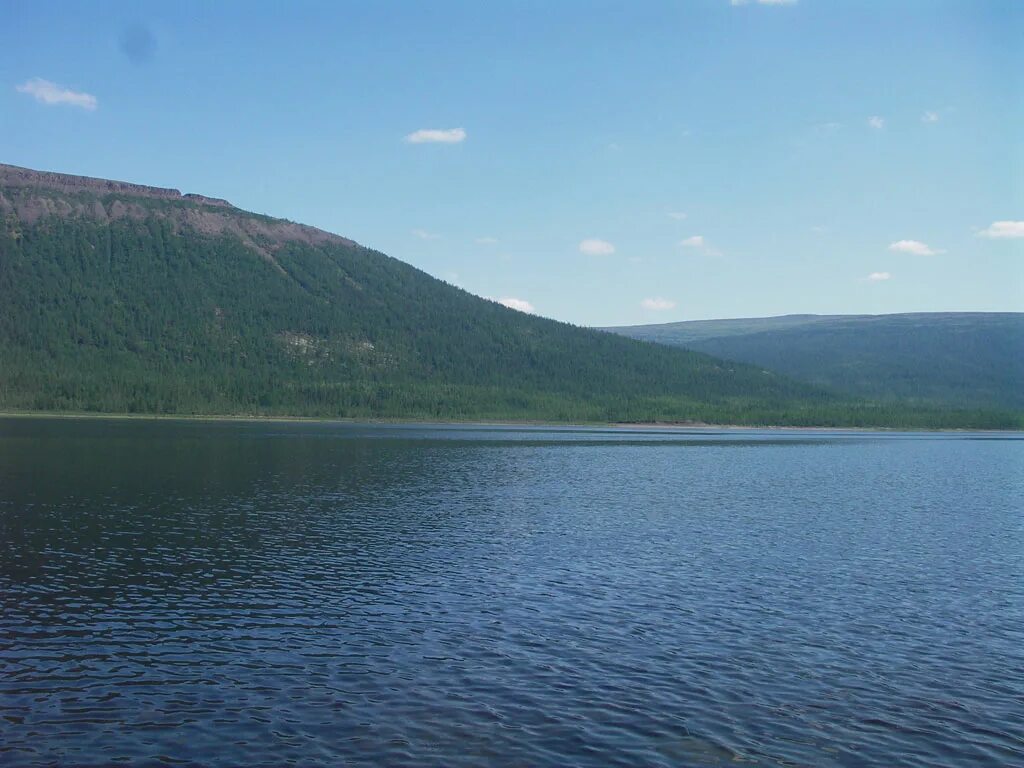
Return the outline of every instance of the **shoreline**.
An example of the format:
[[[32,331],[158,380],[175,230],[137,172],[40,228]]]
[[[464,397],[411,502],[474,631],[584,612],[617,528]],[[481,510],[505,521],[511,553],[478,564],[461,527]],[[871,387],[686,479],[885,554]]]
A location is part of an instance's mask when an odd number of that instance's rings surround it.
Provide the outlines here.
[[[118,421],[177,421],[241,423],[294,423],[317,424],[464,427],[522,427],[571,429],[575,428],[620,430],[624,432],[661,430],[675,432],[686,432],[710,430],[729,431],[834,432],[868,433],[938,433],[961,434],[968,433],[1021,434],[1024,430],[1006,429],[921,427],[809,426],[722,424],[699,422],[557,422],[541,420],[489,420],[483,419],[467,420],[370,417],[331,417],[213,414],[161,414],[38,411],[0,411],[0,419],[68,419]]]

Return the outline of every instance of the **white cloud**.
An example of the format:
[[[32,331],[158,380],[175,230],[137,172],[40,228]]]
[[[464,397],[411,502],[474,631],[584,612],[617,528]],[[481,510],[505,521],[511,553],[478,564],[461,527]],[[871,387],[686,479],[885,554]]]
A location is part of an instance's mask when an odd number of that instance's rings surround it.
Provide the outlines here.
[[[410,233],[419,239],[427,241],[440,239],[440,235],[421,229],[414,229]]]
[[[485,236],[476,238],[475,242],[480,245],[494,245],[498,244],[499,240],[497,238],[489,236]]]
[[[873,272],[867,276],[866,280],[870,282],[877,282],[886,281],[891,279],[891,274],[888,272]]]
[[[96,97],[88,93],[72,91],[57,84],[40,78],[32,78],[24,83],[16,86],[18,92],[30,95],[38,102],[49,105],[69,105],[92,111],[97,109],[98,103]]]
[[[694,235],[679,242],[680,246],[700,251],[703,255],[717,258],[723,255],[721,251],[716,248],[702,235]]]
[[[667,215],[671,218],[675,220],[684,220],[687,218],[688,214],[684,212],[674,211],[670,211]]]
[[[934,111],[925,111],[921,117],[921,121],[925,123],[934,123],[939,121],[940,117],[938,113]]]
[[[650,298],[646,298],[641,301],[641,306],[643,309],[655,311],[664,311],[674,309],[676,306],[676,302],[660,297],[652,297]]]
[[[883,117],[875,115],[876,116],[870,116],[867,120],[867,124],[873,129],[879,130],[884,128],[885,124],[885,120]]]
[[[615,252],[615,248],[613,244],[607,241],[596,238],[589,238],[581,241],[578,247],[580,252],[589,255],[610,255]]]
[[[934,249],[922,242],[913,240],[902,240],[891,243],[888,247],[891,251],[921,256],[930,256],[943,253],[945,251]]]
[[[536,312],[535,307],[529,302],[522,299],[511,297],[507,297],[494,300],[498,303],[508,308],[522,312],[532,314]]]
[[[404,137],[404,141],[415,144],[428,143],[437,143],[454,144],[463,142],[466,138],[467,134],[465,130],[461,128],[454,128],[450,129],[420,129],[409,134]]]
[[[1002,221],[995,221],[988,227],[978,232],[979,236],[992,239],[1007,239],[1024,238],[1024,221],[1013,221],[1006,220]]]

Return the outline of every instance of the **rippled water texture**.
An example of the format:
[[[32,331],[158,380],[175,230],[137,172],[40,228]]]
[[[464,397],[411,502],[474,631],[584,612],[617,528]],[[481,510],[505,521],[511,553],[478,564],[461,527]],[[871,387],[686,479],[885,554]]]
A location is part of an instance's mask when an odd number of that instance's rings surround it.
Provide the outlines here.
[[[0,765],[184,763],[225,766],[338,765],[692,766],[729,764],[827,766],[1024,766],[1024,443],[1019,436],[625,431],[29,419],[0,419]]]

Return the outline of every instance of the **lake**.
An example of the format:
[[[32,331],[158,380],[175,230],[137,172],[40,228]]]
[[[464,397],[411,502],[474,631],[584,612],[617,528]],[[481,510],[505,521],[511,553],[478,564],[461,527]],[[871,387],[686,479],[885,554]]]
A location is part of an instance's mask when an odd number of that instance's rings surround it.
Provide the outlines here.
[[[0,765],[109,764],[545,766],[1024,766],[1024,436],[1017,434],[933,434],[367,425],[322,423],[0,418]]]

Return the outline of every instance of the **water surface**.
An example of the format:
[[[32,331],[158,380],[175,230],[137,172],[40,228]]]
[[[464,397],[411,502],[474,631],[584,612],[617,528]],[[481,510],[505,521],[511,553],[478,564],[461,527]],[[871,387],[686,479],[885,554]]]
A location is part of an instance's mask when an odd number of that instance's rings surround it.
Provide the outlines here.
[[[0,765],[196,764],[211,765],[777,766],[1003,766],[1024,764],[1024,442],[1020,435],[628,430],[44,419],[4,419],[0,429]]]

